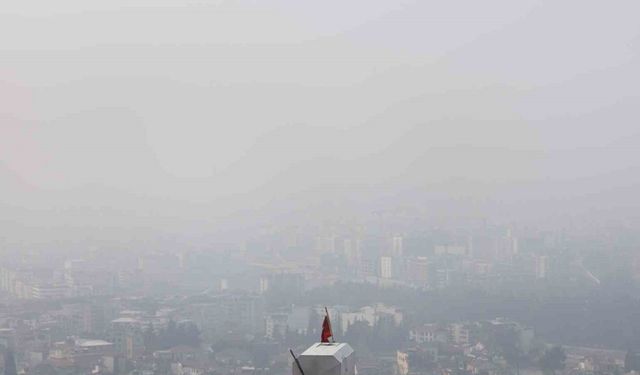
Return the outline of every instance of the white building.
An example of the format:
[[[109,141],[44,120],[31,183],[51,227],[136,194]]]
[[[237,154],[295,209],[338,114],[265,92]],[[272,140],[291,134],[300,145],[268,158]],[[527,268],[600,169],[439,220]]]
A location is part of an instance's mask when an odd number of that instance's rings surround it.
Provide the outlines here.
[[[350,375],[357,374],[355,356],[354,350],[347,343],[315,343],[295,359],[292,364],[292,375],[330,375]]]
[[[69,289],[65,286],[59,285],[49,285],[39,284],[33,286],[32,291],[32,297],[35,299],[55,299],[64,298],[68,296]]]
[[[403,237],[401,236],[394,236],[392,239],[392,255],[395,257],[402,257],[403,255]]]
[[[536,278],[540,279],[544,279],[547,277],[549,265],[549,261],[548,256],[536,256],[535,261],[535,272]]]
[[[468,327],[464,324],[458,323],[454,323],[449,326],[450,333],[452,342],[459,345],[468,345],[470,341],[470,331]]]
[[[379,261],[380,265],[380,267],[379,274],[381,278],[386,279],[391,279],[393,275],[392,260],[392,258],[387,256],[382,256]]]
[[[466,247],[461,245],[436,245],[434,249],[435,256],[436,255],[453,255],[462,256],[466,255],[467,251],[466,252]]]
[[[340,314],[342,334],[346,333],[349,326],[357,322],[366,322],[369,326],[373,326],[380,318],[388,316],[392,317],[393,320],[396,325],[400,325],[403,320],[403,313],[394,308],[382,304],[378,304],[373,306],[366,306],[354,312],[345,312]]]
[[[265,337],[272,339],[277,339],[284,338],[287,332],[288,324],[288,318],[287,314],[281,313],[269,314],[265,319]]]

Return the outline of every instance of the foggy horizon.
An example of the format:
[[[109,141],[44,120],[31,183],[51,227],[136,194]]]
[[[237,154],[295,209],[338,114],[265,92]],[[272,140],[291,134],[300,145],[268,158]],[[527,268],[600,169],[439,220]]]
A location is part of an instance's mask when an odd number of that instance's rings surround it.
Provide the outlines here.
[[[406,192],[424,209],[433,200],[485,205],[487,213],[506,205],[512,219],[544,218],[540,207],[577,215],[603,211],[613,219],[639,207],[633,189],[638,186],[640,134],[637,125],[639,34],[633,1],[610,6],[591,2],[492,2],[485,5],[459,3],[380,2],[328,3],[322,6],[289,2],[115,2],[90,4],[64,0],[53,5],[23,3],[2,5],[2,32],[0,172],[3,212],[34,210],[25,220],[37,220],[39,210],[63,212],[70,208],[128,210],[202,219],[208,215],[201,208],[226,215],[245,210],[301,210],[335,201],[370,210],[411,204]]]

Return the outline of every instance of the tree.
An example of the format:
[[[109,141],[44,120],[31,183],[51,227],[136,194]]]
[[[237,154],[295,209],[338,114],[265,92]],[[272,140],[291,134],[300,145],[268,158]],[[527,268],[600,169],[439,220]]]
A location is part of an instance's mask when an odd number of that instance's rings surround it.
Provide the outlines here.
[[[316,309],[312,307],[310,310],[308,326],[307,331],[307,336],[312,337],[317,340],[316,336],[320,337],[319,336],[319,329],[321,326],[323,317],[318,313]]]
[[[178,324],[174,321],[170,320],[166,328],[159,331],[157,335],[154,334],[152,330],[145,331],[145,338],[155,343],[155,347],[159,349],[168,349],[180,345],[185,345],[193,347],[198,347],[201,343],[200,332],[196,325],[191,323],[187,324]]]
[[[495,339],[495,343],[497,350],[511,367],[515,367],[516,371],[516,374],[519,374],[520,364],[520,360],[523,354],[520,344],[519,333],[514,329],[507,329],[496,334]]]
[[[404,329],[396,324],[393,316],[387,315],[381,315],[372,328],[370,344],[372,349],[380,351],[392,351],[402,346],[406,337],[409,334]]]
[[[32,373],[35,375],[57,375],[57,372],[55,368],[50,363],[42,362],[34,367]]]
[[[363,353],[371,348],[372,340],[372,329],[367,322],[363,321],[355,321],[353,324],[349,325],[345,334],[345,342],[349,342],[359,353]]]
[[[627,372],[634,371],[640,371],[640,353],[636,351],[628,350],[625,356],[625,369]]]
[[[158,349],[158,338],[151,324],[148,324],[143,331],[143,337],[145,349],[149,352],[152,352]]]
[[[546,350],[540,361],[540,367],[542,371],[546,374],[551,374],[555,375],[555,372],[558,370],[564,369],[565,365],[566,355],[564,349],[560,346],[555,346],[547,350]]]
[[[4,354],[5,371],[5,375],[17,375],[17,371],[16,364],[13,351],[11,349],[7,349]]]

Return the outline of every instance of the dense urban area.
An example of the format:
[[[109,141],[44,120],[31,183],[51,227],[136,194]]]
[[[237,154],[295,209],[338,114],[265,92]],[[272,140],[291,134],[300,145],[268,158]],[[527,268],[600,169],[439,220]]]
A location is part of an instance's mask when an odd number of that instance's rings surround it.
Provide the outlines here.
[[[53,253],[48,245],[24,247],[4,241],[1,270],[0,343],[4,349],[4,374],[161,374],[184,375],[227,374],[259,375],[288,374],[292,370],[288,347],[299,352],[318,340],[326,307],[330,315],[336,341],[348,342],[357,352],[359,374],[388,374],[489,375],[534,374],[616,375],[640,369],[640,302],[638,295],[640,259],[634,251],[640,239],[622,226],[598,229],[577,227],[554,231],[515,225],[495,225],[483,220],[456,226],[449,223],[425,225],[391,225],[396,220],[377,213],[376,220],[361,223],[327,222],[320,225],[295,225],[264,228],[249,238],[233,243],[197,247],[174,239],[140,242],[136,247],[115,241],[94,242],[92,246],[58,243]]]

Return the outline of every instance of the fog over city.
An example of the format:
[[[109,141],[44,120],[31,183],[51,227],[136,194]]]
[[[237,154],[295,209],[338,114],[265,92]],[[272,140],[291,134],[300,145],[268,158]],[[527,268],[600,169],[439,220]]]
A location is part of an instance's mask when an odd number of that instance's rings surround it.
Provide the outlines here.
[[[618,375],[640,370],[640,21],[640,1],[292,1],[160,0],[26,1],[0,3],[0,350],[5,374],[169,374],[173,375],[314,373],[294,365],[287,349],[299,352],[324,337],[323,316],[332,317],[334,340],[352,345],[361,374],[506,375]]]

